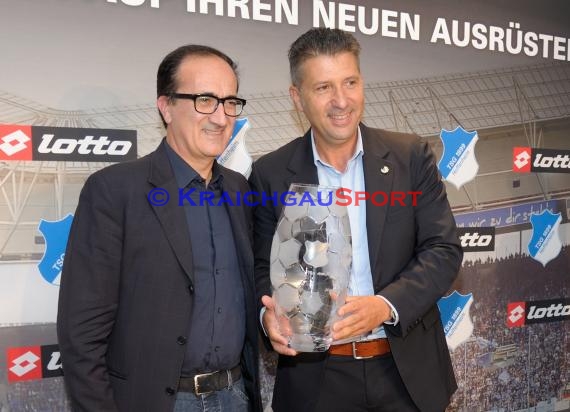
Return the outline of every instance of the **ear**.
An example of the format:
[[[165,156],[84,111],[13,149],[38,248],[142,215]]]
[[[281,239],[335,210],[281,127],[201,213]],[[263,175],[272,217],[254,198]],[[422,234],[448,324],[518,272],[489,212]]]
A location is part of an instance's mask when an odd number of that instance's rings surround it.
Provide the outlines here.
[[[293,101],[297,111],[304,112],[301,98],[299,89],[296,86],[292,85],[289,88],[289,92],[290,96]]]
[[[164,119],[164,121],[168,124],[171,122],[172,118],[170,113],[170,109],[171,105],[169,98],[167,96],[161,95],[157,100],[157,106]]]

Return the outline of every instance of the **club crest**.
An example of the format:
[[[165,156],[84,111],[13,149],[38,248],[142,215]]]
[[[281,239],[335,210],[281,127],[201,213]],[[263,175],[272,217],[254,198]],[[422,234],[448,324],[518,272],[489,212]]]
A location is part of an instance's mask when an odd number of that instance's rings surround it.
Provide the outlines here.
[[[248,178],[252,169],[253,160],[247,149],[245,142],[245,136],[250,127],[250,124],[247,118],[238,118],[235,123],[231,138],[224,152],[218,157],[217,161],[222,165],[243,175]]]
[[[66,246],[73,218],[73,215],[69,214],[59,221],[51,221],[41,220],[38,228],[45,240],[46,246],[44,254],[38,265],[38,269],[45,280],[54,285],[59,285],[65,252]]]
[[[452,350],[453,350],[471,337],[474,327],[469,312],[473,299],[473,293],[463,295],[455,291],[448,296],[441,298],[438,302],[438,308],[439,308],[448,346]]]
[[[562,220],[561,213],[554,214],[548,210],[546,210],[539,214],[531,214],[530,219],[532,226],[532,235],[528,245],[528,251],[530,256],[545,266],[548,262],[557,257],[561,250],[562,244],[559,235],[559,228]]]
[[[472,180],[478,173],[479,165],[475,157],[475,146],[478,140],[478,135],[476,131],[468,132],[459,126],[452,131],[441,129],[440,138],[444,146],[442,157],[438,163],[438,168],[443,178],[451,183],[458,189],[466,183]]]

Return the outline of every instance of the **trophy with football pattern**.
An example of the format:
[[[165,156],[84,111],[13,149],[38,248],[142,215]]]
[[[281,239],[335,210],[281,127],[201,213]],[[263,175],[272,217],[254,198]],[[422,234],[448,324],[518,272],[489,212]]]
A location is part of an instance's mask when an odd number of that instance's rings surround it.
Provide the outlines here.
[[[280,332],[289,339],[289,346],[300,352],[315,352],[326,351],[332,342],[331,325],[338,319],[337,310],[344,302],[347,294],[352,260],[351,234],[347,206],[338,204],[335,188],[312,185],[292,184],[286,195],[283,209],[272,241],[270,275]]]

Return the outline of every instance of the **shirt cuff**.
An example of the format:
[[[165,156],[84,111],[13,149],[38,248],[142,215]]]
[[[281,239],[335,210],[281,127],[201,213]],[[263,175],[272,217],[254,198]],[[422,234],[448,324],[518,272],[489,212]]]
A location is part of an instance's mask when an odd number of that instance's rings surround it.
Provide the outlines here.
[[[391,320],[383,322],[386,323],[384,324],[396,326],[399,322],[399,317],[398,313],[396,309],[391,303],[389,300],[384,297],[380,295],[375,295],[387,303],[391,310],[391,314],[392,318]]]
[[[265,336],[268,337],[267,331],[265,329],[263,323],[263,316],[265,313],[267,309],[265,306],[263,306],[260,311],[260,314],[259,319],[261,327]]]

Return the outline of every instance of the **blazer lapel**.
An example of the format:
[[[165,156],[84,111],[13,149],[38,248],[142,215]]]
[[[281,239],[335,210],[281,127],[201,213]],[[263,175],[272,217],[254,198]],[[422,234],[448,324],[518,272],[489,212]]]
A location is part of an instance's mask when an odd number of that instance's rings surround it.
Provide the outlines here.
[[[393,183],[394,177],[394,165],[387,158],[389,151],[377,136],[377,132],[372,130],[361,124],[360,126],[362,135],[364,156],[363,157],[363,165],[365,184],[365,190],[371,194],[378,191],[385,193],[388,198],[388,203],[384,206],[376,206],[369,200],[366,201],[366,220],[369,254],[373,277],[379,273],[374,267],[379,251],[386,215],[389,205],[389,198]]]
[[[168,241],[184,271],[191,281],[193,281],[193,264],[190,237],[187,229],[186,219],[184,208],[178,205],[178,187],[167,156],[164,145],[164,139],[162,143],[159,147],[151,156],[150,171],[148,180],[150,184],[156,188],[164,189],[170,196],[170,200],[163,206],[155,205],[149,202],[151,207],[154,211],[163,229],[164,234]]]
[[[296,148],[287,167],[292,174],[286,179],[287,189],[292,182],[293,183],[318,184],[318,175],[317,170],[314,164],[314,160],[311,143],[310,129],[303,137],[300,143]]]
[[[292,156],[288,165],[288,170],[292,173],[285,181],[288,190],[291,183],[318,184],[318,175],[316,167],[314,164],[314,159],[311,142],[310,133],[310,129],[302,138],[300,143],[296,148]]]

